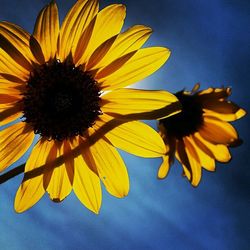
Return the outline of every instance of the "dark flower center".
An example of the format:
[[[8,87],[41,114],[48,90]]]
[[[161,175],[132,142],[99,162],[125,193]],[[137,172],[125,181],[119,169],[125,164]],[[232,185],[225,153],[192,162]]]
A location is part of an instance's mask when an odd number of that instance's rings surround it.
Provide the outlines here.
[[[23,94],[23,110],[25,121],[26,122],[31,124],[35,133],[47,138],[55,140],[63,140],[78,135],[83,135],[87,128],[92,127],[97,118],[101,113],[100,106],[100,90],[96,81],[87,73],[82,71],[81,67],[76,67],[71,63],[62,63],[55,60],[55,61],[36,67],[31,74],[27,84],[25,92]]]
[[[188,95],[183,93],[185,92],[181,91],[175,94],[176,96],[179,100],[182,105],[182,111],[179,113],[175,115],[165,119],[160,120],[159,124],[162,124],[165,128],[168,135],[176,137],[178,139],[180,139],[184,137],[194,133],[198,131],[198,129],[202,126],[203,122],[203,118],[202,115],[203,113],[201,104],[197,98],[196,99],[196,95]]]

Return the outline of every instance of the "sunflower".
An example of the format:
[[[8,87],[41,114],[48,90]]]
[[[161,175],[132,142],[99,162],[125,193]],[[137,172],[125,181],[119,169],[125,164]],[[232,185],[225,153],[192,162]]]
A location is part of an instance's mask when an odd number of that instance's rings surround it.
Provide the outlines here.
[[[231,157],[228,147],[236,146],[241,143],[236,130],[229,122],[242,118],[246,113],[243,109],[227,99],[231,94],[231,88],[209,88],[205,90],[199,91],[199,84],[196,84],[191,92],[185,91],[180,91],[175,94],[182,105],[182,111],[174,116],[164,119],[160,119],[159,124],[159,132],[162,137],[168,152],[163,158],[163,162],[158,171],[158,178],[162,179],[166,177],[175,158],[180,162],[183,168],[183,174],[190,182],[193,186],[197,186],[201,179],[202,172],[202,167],[209,171],[215,171],[215,160],[219,162],[225,163],[230,161]]]
[[[141,48],[153,31],[148,27],[139,24],[121,32],[126,12],[125,5],[113,4],[99,11],[98,0],[79,0],[69,11],[60,28],[57,5],[53,1],[40,11],[32,35],[13,23],[0,22],[0,126],[5,125],[0,132],[0,172],[20,159],[35,142],[35,144],[26,163],[23,180],[17,192],[14,205],[17,212],[25,211],[34,205],[47,191],[52,201],[59,202],[69,195],[72,190],[83,204],[93,212],[98,213],[101,203],[101,181],[111,195],[121,198],[127,195],[129,190],[129,177],[124,163],[116,147],[142,157],[158,157],[165,153],[165,146],[157,132],[137,120],[146,119],[154,119],[172,114],[180,109],[177,98],[168,92],[123,88],[150,75],[162,66],[170,55],[169,49],[160,47]]]

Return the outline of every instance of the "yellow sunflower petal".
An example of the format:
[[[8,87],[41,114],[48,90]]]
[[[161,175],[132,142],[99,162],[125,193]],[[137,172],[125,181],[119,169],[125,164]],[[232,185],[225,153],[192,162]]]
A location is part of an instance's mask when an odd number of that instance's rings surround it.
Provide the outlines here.
[[[211,100],[208,100],[204,101],[203,108],[212,110],[213,111],[224,114],[233,114],[237,113],[237,112],[240,108],[239,106],[232,102],[228,101],[222,101],[210,99]]]
[[[53,0],[51,3],[41,10],[40,14],[37,18],[33,34],[41,46],[42,51],[44,55],[45,61],[47,61],[50,59],[55,57],[57,49],[57,43],[59,32],[59,24],[58,9],[56,4]]]
[[[0,78],[0,93],[4,95],[17,96],[21,96],[21,94],[24,90],[25,88],[26,87],[19,83],[7,83],[7,84],[2,82]],[[1,104],[1,100],[0,102]]]
[[[209,100],[208,100],[207,101],[203,103],[203,107],[206,111],[215,112],[217,117],[221,119],[223,119],[223,118],[229,121],[233,121],[239,119],[245,115],[246,113],[246,111],[238,106],[238,105],[230,101]]]
[[[193,136],[190,137],[193,139],[193,140],[190,140],[190,142],[193,146],[199,157],[201,165],[207,170],[210,171],[215,171],[215,162],[214,158],[205,153],[200,147],[196,144],[193,138]]]
[[[203,138],[198,132],[194,134],[194,137],[193,137],[197,145],[207,154],[211,157],[215,158],[217,161],[222,162],[226,162],[230,161],[231,157],[230,153],[227,147],[227,146],[220,144],[214,145],[216,144],[211,143]]]
[[[112,4],[114,5],[110,5],[99,12],[95,21],[95,23],[92,34],[88,43],[87,48],[83,48],[86,50],[82,51],[82,55],[79,59],[78,64],[84,64],[98,47],[107,40],[116,35],[121,31],[124,21],[126,13],[126,9],[124,5],[118,4]],[[81,49],[78,45],[78,50],[82,50]],[[80,38],[79,42],[82,43],[80,40],[82,40]],[[79,54],[79,51],[75,53]]]
[[[229,96],[231,95],[231,88],[227,87],[229,88],[210,88],[203,90],[202,90],[197,93],[198,97],[199,100],[203,103],[213,100],[213,101],[221,99],[224,100]]]
[[[2,171],[9,166],[15,162],[24,155],[27,150],[28,150],[32,143],[34,138],[34,134],[32,130],[29,126],[22,122],[13,125],[0,131],[0,171]]]
[[[176,159],[180,162],[183,168],[184,173],[188,180],[191,181],[192,176],[192,172],[191,168],[186,151],[185,150],[185,145],[183,141],[184,140],[178,140],[176,143],[176,151],[175,155]]]
[[[169,155],[165,155],[164,157],[163,155],[163,161],[161,165],[158,170],[158,177],[159,179],[163,179],[166,178],[169,172],[170,166],[171,166],[169,160]]]
[[[27,162],[25,166],[25,175],[21,185],[18,190],[15,199],[15,204],[14,204],[16,212],[20,213],[25,211],[30,208],[41,199],[45,192],[43,185],[43,171],[42,166],[44,166],[48,160],[48,156],[54,143],[53,141],[39,140],[37,144],[35,145]]]
[[[49,184],[45,184],[46,188],[46,190],[49,194],[51,200],[56,202],[60,202],[67,197],[70,193],[72,189],[72,186],[69,178],[69,174],[68,173],[72,172],[73,163],[73,159],[66,159],[64,158],[65,148],[67,143],[66,141],[64,142],[55,142],[54,145],[56,153],[53,160],[51,156],[51,161],[56,160],[56,158],[62,158],[61,164],[57,166],[53,167],[44,173],[44,178],[47,180],[45,181]]]
[[[103,67],[110,64],[118,58],[122,57],[124,55],[137,50],[141,48],[141,47],[148,39],[152,33],[152,29],[148,27],[141,25],[135,25],[124,32],[108,40],[97,49],[90,58],[87,65],[87,69],[95,69]],[[106,50],[104,52],[103,46]],[[102,57],[99,57],[101,53]],[[103,51],[100,52],[101,48]]]
[[[93,70],[98,67],[99,62],[103,61],[102,60],[109,51],[117,38],[117,35],[112,37],[100,45],[93,53],[88,61],[85,65],[85,70],[87,71],[94,71]]]
[[[199,132],[203,138],[214,144],[222,144],[229,145],[234,143],[238,138],[237,132],[232,125],[228,123],[213,117],[205,116],[204,119],[204,124],[199,130]]]
[[[191,143],[188,137],[184,137],[183,140],[184,140],[186,155],[187,153],[188,160],[190,164],[192,176],[191,180],[191,184],[196,187],[199,183],[200,182],[202,173],[201,172],[201,166],[199,157],[195,149]]]
[[[21,79],[21,80],[25,81],[27,80],[29,75],[29,71],[28,71],[19,64],[14,60],[2,49],[0,49],[0,74],[2,73],[6,74],[13,75],[16,77]]]
[[[75,172],[73,185],[73,189],[75,193],[78,198],[82,203],[82,204],[95,213],[98,214],[98,213],[100,209],[102,198],[102,194],[100,180],[99,178],[88,166],[82,155],[78,155],[78,156],[74,158],[75,168]]]
[[[180,105],[176,96],[169,93],[170,92],[162,91],[139,90],[135,89],[117,89],[119,90],[112,91],[102,96],[102,106],[101,108],[103,112],[109,114],[113,116],[127,119],[136,120],[156,119],[169,116],[180,111]]]
[[[28,71],[32,70],[31,62],[32,64],[33,57],[29,47],[29,41],[30,35],[21,28],[16,25],[6,22],[0,22],[0,47],[14,60],[20,65]]]
[[[101,83],[101,87],[103,90],[107,90],[119,88],[127,86],[143,79],[147,77],[153,73],[157,70],[166,62],[170,55],[170,51],[168,49],[160,47],[152,47],[138,50],[128,61],[121,65],[120,69],[114,66],[112,67],[108,66],[104,68],[97,73],[95,77],[97,81]]]
[[[70,53],[72,49],[75,50],[76,46],[79,41],[81,36],[86,28],[97,13],[99,8],[98,0],[78,0],[68,13],[63,22],[60,33],[59,50],[59,60],[65,60]]]
[[[81,66],[85,71],[85,64],[87,59],[83,56],[86,56],[86,50],[90,41],[91,36],[92,36],[97,16],[95,16],[86,28],[82,34],[76,46],[72,49],[72,53],[73,61],[76,67]],[[82,63],[83,61],[84,63],[84,64]]]
[[[224,121],[231,122],[239,119],[245,116],[246,115],[246,111],[244,109],[240,108],[234,113],[220,113],[213,110],[205,109],[203,107],[204,115],[205,116],[213,116]]]
[[[26,49],[27,54],[30,54],[30,51],[28,50],[30,34],[22,28],[17,25],[6,21],[2,21],[1,23],[0,21],[0,27],[5,28],[3,29],[7,30],[18,38],[23,44]]]
[[[118,70],[128,62],[137,52],[138,51],[133,51],[118,58],[108,65],[104,67],[99,70],[95,70],[91,71],[92,75],[97,79],[99,78],[100,79],[102,78],[102,74],[105,75],[109,75]],[[99,80],[99,83],[101,83],[101,80]],[[109,40],[108,41],[109,43]]]
[[[19,102],[17,103],[10,104],[8,105],[3,105],[5,106],[0,105],[0,126],[3,126],[21,117],[22,113],[20,107]]]
[[[99,119],[94,126],[101,130],[103,128],[108,127],[112,124],[113,129],[104,135],[110,140],[115,147],[119,148],[129,153],[142,157],[160,157],[166,153],[166,148],[163,141],[158,133],[153,129],[149,126],[141,122],[133,121],[125,123],[117,119],[114,119],[104,114]]]
[[[21,98],[21,96],[17,94],[18,95],[14,95],[12,91],[12,95],[4,94],[0,94],[0,105],[6,104],[8,105],[12,103],[14,103],[20,100]]]
[[[37,62],[41,65],[45,63],[45,58],[42,48],[40,44],[34,36],[31,36],[30,39],[30,47],[31,51],[33,54],[34,58],[36,58]]]
[[[112,146],[108,140],[104,136],[104,139],[101,138],[96,142],[89,146],[89,151],[88,149],[83,152],[83,154],[92,154],[87,157],[91,162],[92,165],[95,165],[100,177],[108,192],[112,195],[119,198],[125,197],[129,191],[129,179],[126,167],[122,159],[117,150]]]

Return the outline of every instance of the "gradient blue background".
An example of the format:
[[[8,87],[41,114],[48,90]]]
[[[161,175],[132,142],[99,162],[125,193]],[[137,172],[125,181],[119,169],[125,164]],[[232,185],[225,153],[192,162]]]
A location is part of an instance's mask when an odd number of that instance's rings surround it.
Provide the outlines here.
[[[0,186],[0,249],[39,249],[102,249],[106,250],[173,249],[202,249],[239,250],[250,249],[250,183],[250,170],[249,116],[234,123],[245,143],[240,147],[232,150],[233,159],[228,165],[218,164],[216,173],[203,172],[203,178],[199,187],[195,189],[181,176],[181,167],[176,163],[166,180],[160,182],[156,178],[157,169],[161,159],[144,159],[135,157],[122,152],[130,174],[131,189],[128,197],[120,200],[110,196],[104,191],[102,208],[99,217],[84,208],[72,193],[62,204],[53,204],[46,195],[35,207],[20,216],[13,211],[14,195],[23,176],[19,176]],[[229,85],[233,87],[232,99],[249,110],[250,54],[250,2],[233,0],[157,0],[126,0],[122,2],[127,5],[127,13],[126,26],[137,24],[149,25],[154,29],[154,33],[148,45],[161,45],[169,47],[172,51],[172,56],[165,66],[154,75],[138,84],[138,87],[164,89],[174,92],[185,87],[190,89],[197,82],[201,82],[203,87]],[[1,0],[0,19],[17,23],[31,32],[38,12],[48,1],[19,1]],[[58,1],[61,17],[63,17],[74,1]],[[100,1],[103,6],[115,1]]]

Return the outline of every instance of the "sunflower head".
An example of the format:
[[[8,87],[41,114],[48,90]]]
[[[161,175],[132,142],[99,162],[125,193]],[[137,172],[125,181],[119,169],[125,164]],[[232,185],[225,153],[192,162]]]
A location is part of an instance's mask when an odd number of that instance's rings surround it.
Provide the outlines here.
[[[24,121],[32,126],[35,133],[39,134],[43,137],[55,140],[60,140],[69,139],[75,136],[79,135],[83,136],[86,130],[93,125],[97,118],[101,114],[100,105],[100,90],[98,85],[92,76],[82,71],[80,67],[76,67],[72,64],[68,63],[62,63],[57,59],[39,66],[35,67],[31,73],[24,92],[22,93],[23,97],[21,101],[23,104],[23,113]]]
[[[126,11],[125,5],[119,4],[112,4],[99,11],[99,0],[78,0],[68,13],[60,26],[57,4],[53,1],[41,10],[36,21],[33,34],[30,34],[15,24],[7,22],[0,22],[0,126],[6,125],[0,132],[0,171],[4,170],[22,157],[32,145],[34,140],[38,139],[26,163],[24,178],[16,196],[15,205],[16,212],[23,212],[35,204],[47,192],[53,201],[62,201],[73,190],[81,202],[93,212],[98,213],[101,203],[101,180],[112,195],[120,198],[126,196],[129,190],[129,180],[126,167],[116,147],[139,156],[148,157],[160,157],[167,151],[158,133],[148,126],[135,120],[156,119],[179,111],[180,107],[177,97],[165,91],[138,90],[126,87],[149,76],[161,67],[170,56],[170,51],[163,47],[142,48],[153,32],[151,28],[141,25],[133,26],[122,32]]]
[[[215,160],[222,162],[227,162],[232,158],[227,147],[241,145],[241,139],[239,139],[237,132],[229,122],[239,119],[247,113],[244,110],[234,103],[227,99],[231,94],[231,88],[209,88],[205,90],[199,91],[199,84],[196,84],[191,92],[183,90],[175,94],[182,106],[182,111],[177,114],[159,121],[159,132],[163,139],[168,149],[168,154],[163,157],[163,162],[158,171],[158,177],[161,179],[167,176],[169,169],[175,158],[182,164],[184,177],[185,175],[193,186],[197,186],[201,178],[201,171],[202,167],[210,171],[215,171]]]

